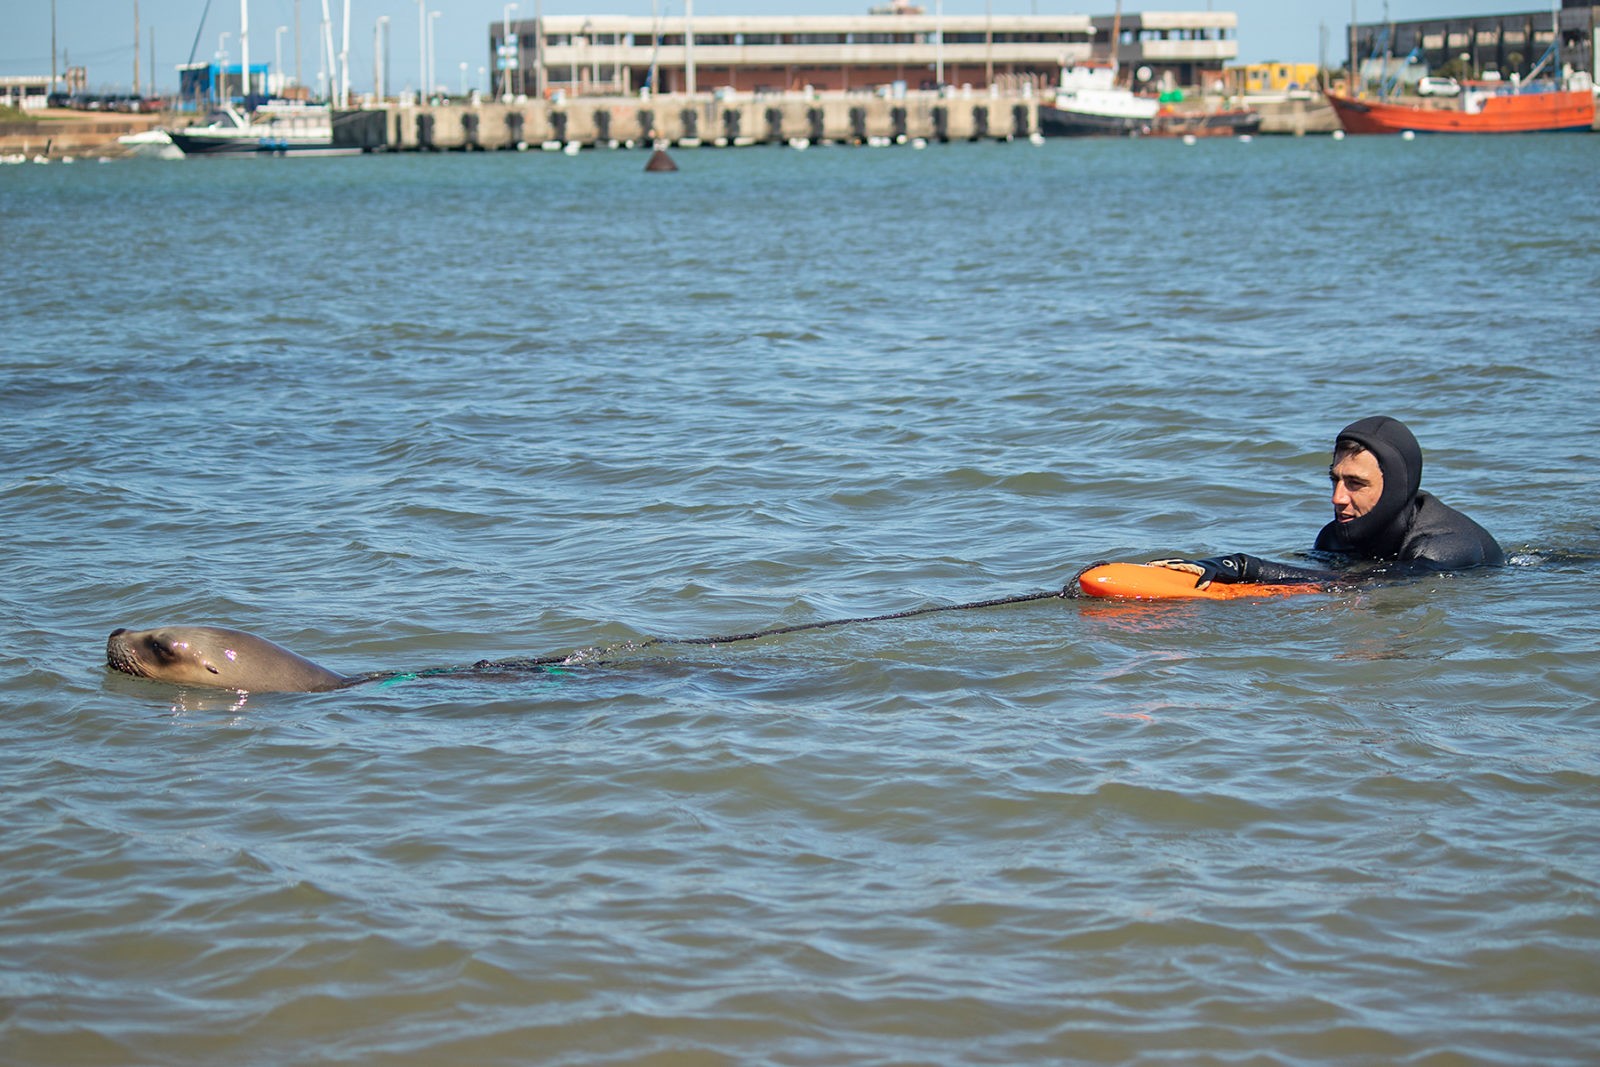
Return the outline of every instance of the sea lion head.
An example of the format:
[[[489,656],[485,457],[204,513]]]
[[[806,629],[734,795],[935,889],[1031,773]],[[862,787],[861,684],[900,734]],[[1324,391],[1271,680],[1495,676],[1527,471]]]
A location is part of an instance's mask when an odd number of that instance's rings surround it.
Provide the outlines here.
[[[123,673],[176,685],[264,692],[327,690],[350,684],[350,680],[257,635],[224,627],[180,625],[144,630],[115,629],[107,638],[107,666]]]

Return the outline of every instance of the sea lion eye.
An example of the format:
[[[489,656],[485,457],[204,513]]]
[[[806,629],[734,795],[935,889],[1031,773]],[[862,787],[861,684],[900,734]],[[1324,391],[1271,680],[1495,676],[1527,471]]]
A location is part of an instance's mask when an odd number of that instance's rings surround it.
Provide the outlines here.
[[[207,671],[213,674],[218,674],[219,672],[216,667],[208,663],[204,665]]]

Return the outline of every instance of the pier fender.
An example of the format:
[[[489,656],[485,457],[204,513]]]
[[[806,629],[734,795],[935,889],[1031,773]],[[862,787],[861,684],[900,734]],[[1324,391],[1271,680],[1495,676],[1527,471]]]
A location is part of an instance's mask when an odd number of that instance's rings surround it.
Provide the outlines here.
[[[814,107],[808,110],[808,121],[810,125],[810,135],[809,139],[813,142],[820,142],[824,139],[825,131],[825,114],[822,108]]]

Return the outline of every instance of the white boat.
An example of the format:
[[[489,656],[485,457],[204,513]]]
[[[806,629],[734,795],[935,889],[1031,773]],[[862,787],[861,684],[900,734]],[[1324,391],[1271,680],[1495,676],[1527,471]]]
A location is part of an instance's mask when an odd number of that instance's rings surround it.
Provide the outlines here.
[[[326,107],[307,105],[268,105],[257,110],[253,119],[229,105],[213,113],[210,124],[166,131],[172,143],[187,156],[233,156],[252,155],[315,156],[360,154],[360,147],[335,145],[333,137],[332,115]]]

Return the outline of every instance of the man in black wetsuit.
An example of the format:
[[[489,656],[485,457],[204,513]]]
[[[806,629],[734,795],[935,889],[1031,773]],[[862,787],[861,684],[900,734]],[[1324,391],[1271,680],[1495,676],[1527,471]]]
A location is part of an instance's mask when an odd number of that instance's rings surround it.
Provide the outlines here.
[[[1378,566],[1361,569],[1360,576],[1393,576],[1503,565],[1506,558],[1493,537],[1473,520],[1419,489],[1423,462],[1420,447],[1407,426],[1392,418],[1377,415],[1354,422],[1337,435],[1330,472],[1335,519],[1320,530],[1315,549],[1354,561],[1378,561]],[[1196,574],[1201,588],[1212,582],[1320,582],[1346,580],[1357,575],[1293,566],[1239,553],[1210,559],[1153,561],[1159,565]]]

